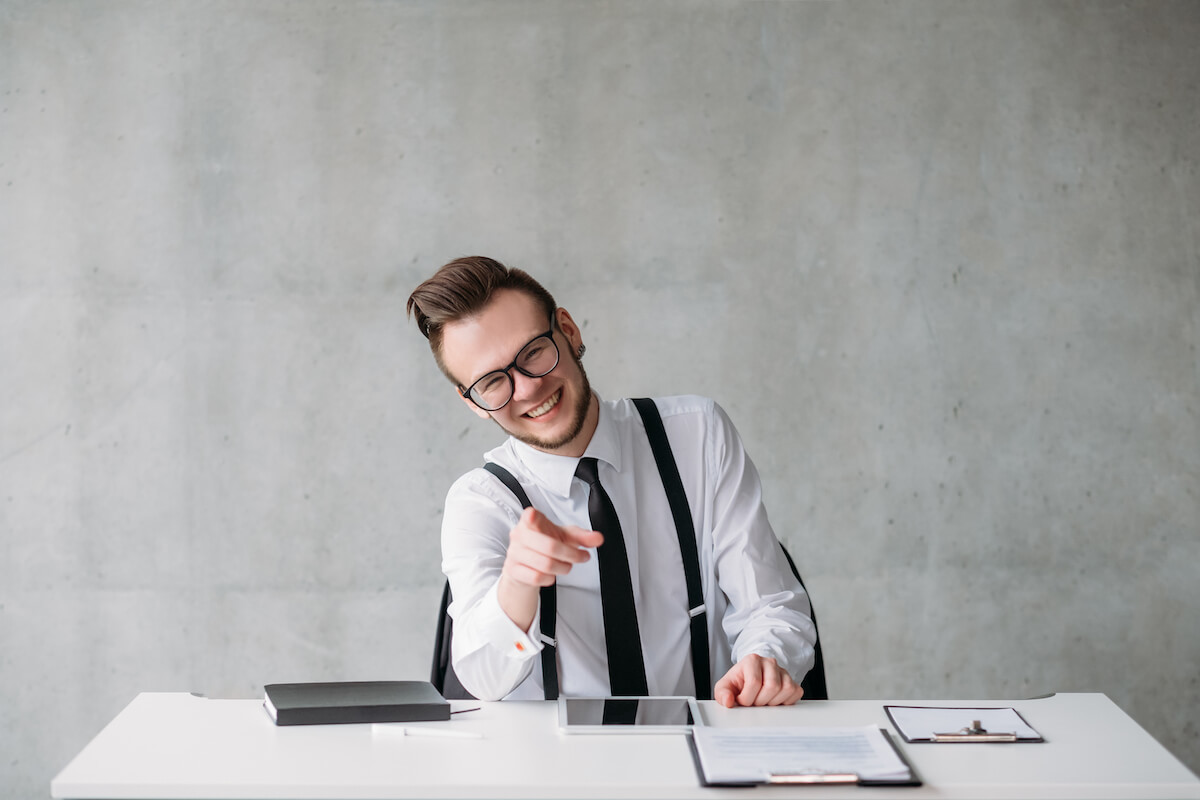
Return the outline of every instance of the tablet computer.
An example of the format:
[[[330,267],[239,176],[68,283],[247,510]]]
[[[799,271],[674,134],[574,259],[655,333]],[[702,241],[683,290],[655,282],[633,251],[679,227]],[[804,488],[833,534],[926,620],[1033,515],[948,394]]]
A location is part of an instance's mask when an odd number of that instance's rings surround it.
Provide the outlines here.
[[[699,709],[694,698],[683,696],[627,697],[560,697],[558,701],[559,729],[565,733],[664,733],[687,732],[695,725],[702,724]]]

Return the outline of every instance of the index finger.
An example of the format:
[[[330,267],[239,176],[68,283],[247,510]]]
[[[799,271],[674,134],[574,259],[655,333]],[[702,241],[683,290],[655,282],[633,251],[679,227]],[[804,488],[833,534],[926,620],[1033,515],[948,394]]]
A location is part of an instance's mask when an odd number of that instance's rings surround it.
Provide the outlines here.
[[[531,506],[523,512],[521,520],[529,529],[537,533],[554,538],[564,543],[578,547],[598,547],[603,541],[603,535],[598,532],[571,525],[567,526],[560,526],[549,519],[546,515]]]
[[[564,541],[563,528],[552,521],[544,514],[531,506],[524,509],[518,523],[524,525],[532,531]]]

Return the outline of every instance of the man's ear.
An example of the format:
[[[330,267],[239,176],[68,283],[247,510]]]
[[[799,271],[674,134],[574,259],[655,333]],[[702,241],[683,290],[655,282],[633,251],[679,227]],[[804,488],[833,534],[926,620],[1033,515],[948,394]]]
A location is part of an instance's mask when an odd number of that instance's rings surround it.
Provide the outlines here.
[[[577,352],[582,342],[582,333],[567,310],[561,307],[555,310],[557,323],[560,329],[569,342],[573,353]]]
[[[482,409],[473,402],[468,396],[464,395],[458,387],[454,387],[455,394],[478,416],[482,419],[490,419],[490,413]]]

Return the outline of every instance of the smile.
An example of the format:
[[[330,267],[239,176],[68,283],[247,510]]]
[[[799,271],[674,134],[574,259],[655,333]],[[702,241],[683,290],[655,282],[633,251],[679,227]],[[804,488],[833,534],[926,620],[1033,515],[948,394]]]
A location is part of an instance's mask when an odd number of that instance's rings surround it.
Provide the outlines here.
[[[559,403],[563,391],[560,389],[542,405],[528,412],[525,416],[536,419],[549,411]]]

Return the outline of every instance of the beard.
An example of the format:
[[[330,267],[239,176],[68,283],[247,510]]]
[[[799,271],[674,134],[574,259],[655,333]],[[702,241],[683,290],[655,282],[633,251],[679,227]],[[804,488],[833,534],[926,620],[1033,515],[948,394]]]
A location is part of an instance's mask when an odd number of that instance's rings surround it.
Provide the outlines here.
[[[550,452],[556,451],[571,443],[581,432],[586,422],[587,414],[592,398],[592,392],[588,377],[579,357],[568,348],[568,354],[579,370],[581,390],[571,411],[572,415],[568,429],[560,436],[553,439],[546,439],[527,433],[510,431],[497,421],[498,425],[507,433],[520,441],[537,449]]]

